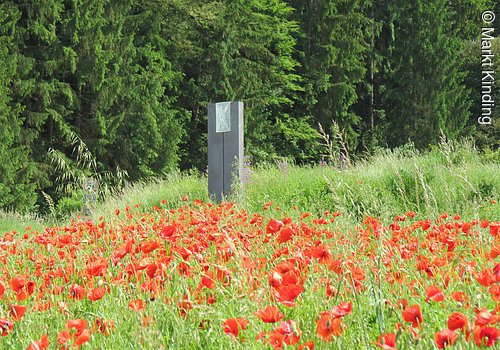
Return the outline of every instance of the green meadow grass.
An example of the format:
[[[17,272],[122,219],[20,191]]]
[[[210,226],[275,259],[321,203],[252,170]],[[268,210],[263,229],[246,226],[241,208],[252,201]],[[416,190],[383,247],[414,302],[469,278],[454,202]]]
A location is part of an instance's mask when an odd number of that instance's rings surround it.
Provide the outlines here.
[[[385,150],[344,170],[333,167],[307,166],[301,167],[290,164],[286,172],[273,165],[263,165],[250,169],[248,180],[227,199],[250,212],[264,212],[264,203],[273,202],[269,209],[295,217],[306,211],[318,215],[326,211],[341,211],[344,221],[352,223],[358,222],[368,215],[387,221],[408,211],[415,211],[419,217],[435,217],[445,212],[452,215],[459,214],[468,218],[486,218],[492,221],[500,217],[499,209],[492,211],[491,200],[500,198],[500,163],[487,160],[467,143],[446,143],[427,153],[420,153],[410,147],[403,148],[393,151]],[[97,220],[101,216],[108,219],[113,217],[116,209],[124,209],[128,206],[140,205],[141,211],[149,211],[163,200],[168,201],[164,207],[175,208],[185,204],[183,198],[187,197],[189,203],[196,199],[209,202],[207,175],[174,173],[159,178],[127,185],[119,191],[114,192],[93,207],[93,219]],[[34,215],[20,216],[14,213],[0,212],[0,231],[19,230],[31,225],[54,224],[54,218],[34,219]],[[74,213],[58,222],[67,223],[79,213]]]
[[[358,222],[368,215],[391,221],[394,216],[413,210],[421,217],[435,217],[445,212],[471,218],[486,218],[491,220],[500,217],[498,210],[492,213],[490,202],[500,197],[500,164],[485,160],[471,147],[464,144],[456,146],[446,144],[425,155],[411,149],[382,152],[345,170],[341,170],[331,166],[323,167],[317,166],[301,167],[290,164],[286,172],[273,165],[266,165],[251,169],[251,173],[247,182],[227,200],[233,201],[250,212],[263,212],[264,203],[273,202],[269,209],[281,211],[296,216],[303,212],[309,212],[318,215],[326,211],[339,211],[350,221]],[[95,215],[111,216],[117,208],[138,204],[146,211],[159,204],[162,199],[167,200],[167,207],[174,208],[184,204],[183,197],[187,195],[189,203],[195,199],[209,201],[206,176],[194,175],[183,175],[176,173],[161,179],[131,185],[96,206]]]
[[[490,205],[493,199],[500,200],[500,164],[484,160],[473,148],[466,145],[455,146],[448,144],[423,155],[410,149],[382,152],[345,170],[340,170],[333,167],[301,167],[289,165],[287,172],[270,165],[254,168],[248,182],[228,199],[250,213],[259,212],[269,217],[281,218],[286,215],[297,220],[301,213],[310,212],[315,216],[321,216],[324,211],[339,211],[343,214],[331,228],[348,234],[368,215],[378,217],[387,225],[396,216],[412,210],[417,213],[416,220],[425,218],[436,219],[441,213],[460,214],[465,221],[483,217],[493,221],[500,219],[499,205]],[[118,328],[107,337],[95,334],[85,349],[272,349],[253,340],[262,329],[271,330],[276,325],[251,326],[243,333],[248,342],[237,342],[222,332],[221,324],[228,318],[244,316],[254,325],[260,324],[253,312],[259,307],[253,302],[242,297],[236,280],[231,286],[217,291],[217,307],[199,306],[192,310],[187,320],[179,316],[178,310],[168,305],[163,299],[149,300],[148,294],[139,292],[137,284],[130,283],[129,290],[113,287],[103,300],[94,303],[87,300],[68,302],[69,314],[65,315],[54,307],[48,312],[28,313],[9,336],[0,338],[0,348],[25,349],[30,339],[37,339],[43,333],[51,333],[51,349],[56,343],[53,326],[60,332],[67,320],[79,318],[91,320],[97,317],[113,320]],[[129,224],[122,221],[125,208],[130,205],[132,212],[152,213],[154,206],[174,209],[197,200],[209,201],[206,177],[194,174],[188,175],[175,173],[160,179],[128,185],[96,205],[93,216],[96,222],[102,216],[109,226],[121,229]],[[405,289],[392,290],[387,283],[377,284],[373,275],[367,274],[366,291],[359,295],[354,293],[349,299],[354,305],[344,334],[332,343],[316,342],[315,349],[372,349],[379,334],[392,331],[392,324],[401,315],[381,310],[384,299],[415,298]],[[305,290],[294,308],[280,307],[285,314],[284,320],[297,320],[304,341],[315,338],[315,319],[319,313],[344,300],[327,301],[312,289],[328,271],[312,272],[305,282]],[[449,296],[450,291],[467,288],[467,294],[481,296],[485,290],[476,283],[468,285],[458,282],[447,289],[446,307],[438,303],[421,303],[428,334],[446,327],[443,321],[453,311],[447,307],[456,307]],[[41,220],[34,217],[0,212],[0,232],[16,230],[20,233],[28,225],[35,231],[53,223],[51,219]],[[199,280],[189,281],[178,277],[173,276],[162,298],[178,298],[190,286],[195,287]],[[398,349],[436,349],[434,342],[428,335],[417,344],[411,341],[407,333],[398,342]],[[138,313],[128,309],[129,295],[141,296],[148,306],[144,312]],[[326,240],[334,254],[346,255],[345,247]],[[142,316],[153,316],[151,327],[141,327]],[[17,257],[8,257],[6,263],[13,270],[17,268]],[[60,301],[67,301],[66,294],[50,297],[55,306]],[[213,326],[203,330],[199,328],[199,322],[209,319]],[[475,349],[474,344],[461,342],[456,349]],[[418,279],[415,268],[408,266],[409,278]],[[491,237],[483,234],[485,240],[477,246],[487,247]],[[273,247],[264,247],[263,253],[273,254]],[[399,260],[392,262],[404,269],[405,261]],[[0,309],[4,316],[9,312],[4,304]],[[495,306],[490,302],[481,305],[491,309]],[[120,219],[116,218],[116,208],[122,211]],[[71,217],[60,222],[61,227],[70,221]],[[28,242],[22,242],[19,246],[26,250]],[[34,253],[43,253],[37,245]],[[180,261],[172,261],[172,270]],[[359,247],[354,245],[348,248],[356,251]],[[264,210],[264,205],[271,202],[269,208]],[[424,297],[426,290],[419,286]]]
[[[17,213],[2,211],[4,210],[0,210],[0,233],[2,233],[14,230],[20,232],[24,231],[27,227],[31,227],[33,229],[42,229],[44,226],[44,224],[48,224],[47,220],[44,220],[32,214],[21,215]]]

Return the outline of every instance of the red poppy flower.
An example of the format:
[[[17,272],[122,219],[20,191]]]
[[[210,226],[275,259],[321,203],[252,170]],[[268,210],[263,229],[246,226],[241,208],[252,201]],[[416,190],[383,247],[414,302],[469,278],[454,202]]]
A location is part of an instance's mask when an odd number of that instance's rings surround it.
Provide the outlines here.
[[[176,232],[176,226],[172,225],[166,225],[165,227],[164,225],[159,234],[159,235],[162,239],[166,239],[173,236]]]
[[[427,220],[423,222],[421,227],[423,231],[427,231],[429,229],[431,225],[431,221]]]
[[[87,293],[87,298],[92,301],[96,301],[102,299],[106,292],[106,288],[101,286],[91,290]]]
[[[339,259],[340,260],[333,260],[329,259],[331,260],[329,264],[328,265],[328,269],[332,271],[337,274],[342,274],[342,263],[343,261]]]
[[[155,277],[155,274],[158,268],[158,265],[154,262],[153,261],[146,269],[146,274],[147,274],[150,279],[151,277],[151,279]]]
[[[26,306],[18,305],[13,305],[12,307],[11,305],[10,312],[11,316],[16,320],[20,320],[23,316],[26,311],[27,307]]]
[[[282,284],[285,285],[296,285],[301,284],[299,277],[295,271],[293,270],[291,270],[287,272],[282,276]]]
[[[493,272],[495,276],[496,282],[500,282],[500,263],[496,263],[493,269]]]
[[[294,234],[294,232],[292,228],[288,226],[283,228],[282,228],[278,236],[277,241],[279,244],[284,243],[290,240]]]
[[[284,335],[281,333],[277,331],[272,331],[269,337],[269,342],[273,349],[277,350],[281,350],[283,349]]]
[[[149,253],[153,251],[161,245],[156,241],[152,240],[148,240],[148,241],[143,242],[140,244],[140,248],[143,253]]]
[[[90,330],[86,329],[84,329],[82,333],[76,337],[74,341],[74,345],[79,346],[89,341],[90,340],[91,334]]]
[[[489,288],[489,291],[492,298],[495,302],[500,303],[500,285],[494,285]]]
[[[277,300],[286,306],[290,307],[294,306],[294,301],[304,290],[304,288],[300,285],[285,285],[281,286],[276,289],[274,294]]]
[[[499,330],[493,327],[476,327],[474,333],[474,339],[476,343],[477,346],[480,346],[485,345],[489,347],[494,346],[500,334]]]
[[[343,323],[341,319],[333,316],[330,312],[321,312],[321,318],[317,322],[317,335],[324,341],[331,341],[333,336],[339,336],[343,333],[344,327]]]
[[[20,276],[19,276],[12,278],[9,282],[12,290],[16,293],[16,300],[19,301],[25,300],[26,298],[34,292],[35,286],[35,282],[31,281],[27,281],[24,277]]]
[[[499,223],[491,223],[490,226],[490,234],[495,237],[498,236],[499,233],[500,225]]]
[[[12,278],[9,283],[11,288],[14,292],[19,293],[24,287],[27,283],[27,282],[25,278],[21,276],[17,276],[17,277]]]
[[[71,340],[71,335],[67,330],[63,330],[59,332],[57,338],[59,344],[62,345],[66,344],[67,342]]]
[[[297,350],[314,350],[314,342],[312,341],[305,343],[298,346]]]
[[[276,272],[282,275],[286,274],[289,271],[296,269],[295,263],[293,260],[289,259],[290,260],[283,261],[276,266],[275,269]]]
[[[100,258],[88,263],[86,267],[86,272],[88,276],[104,276],[107,270],[108,266],[108,262],[105,258]]]
[[[408,303],[406,299],[402,299],[398,300],[396,304],[402,308],[403,310],[407,307]]]
[[[412,327],[416,328],[417,327],[422,324],[423,320],[422,314],[419,305],[412,305],[404,310],[402,314],[403,320],[407,322],[412,322]]]
[[[467,317],[463,314],[459,312],[455,312],[449,316],[447,324],[449,329],[452,330],[461,329],[465,329],[468,323],[468,321]]]
[[[489,254],[491,259],[496,259],[499,255],[500,257],[500,245],[496,245],[492,247]]]
[[[68,320],[66,324],[66,327],[68,330],[75,329],[76,331],[75,335],[77,336],[81,335],[86,328],[87,324],[85,320],[81,319],[76,319],[72,320]]]
[[[330,284],[329,283],[326,287],[326,294],[327,298],[333,298],[337,293],[338,292],[335,287],[334,287]]]
[[[365,279],[365,270],[361,268],[355,267],[351,267],[351,272],[355,287],[357,290],[362,288],[363,286],[363,282]]]
[[[49,342],[48,336],[45,334],[43,334],[38,341],[34,341],[33,339],[27,349],[28,350],[44,350],[48,349],[50,343]]]
[[[495,323],[497,321],[498,317],[495,315],[486,310],[480,310],[475,316],[475,325],[478,326],[486,326],[486,325]]]
[[[430,286],[426,288],[426,295],[427,297],[425,301],[428,302],[431,300],[437,302],[444,301],[445,296],[439,288],[435,286]]]
[[[69,293],[69,297],[72,299],[81,300],[84,298],[85,294],[85,289],[81,286],[75,283],[70,287]]]
[[[311,256],[317,259],[321,262],[324,262],[330,260],[328,259],[332,257],[332,255],[330,251],[326,246],[322,245],[315,247],[311,252]]]
[[[456,332],[453,330],[445,329],[441,331],[436,333],[435,334],[435,341],[437,345],[438,348],[441,349],[445,348],[445,347],[453,345],[456,340],[458,336]]]
[[[385,350],[396,350],[396,335],[393,333],[387,333],[389,334],[384,334],[379,337],[376,345]]]
[[[266,233],[274,233],[278,232],[283,225],[283,222],[281,221],[275,220],[277,219],[272,218],[267,225],[266,229]]]
[[[260,310],[254,313],[264,322],[267,323],[275,323],[282,319],[284,316],[276,306],[269,306],[265,308]]]
[[[463,233],[469,233],[471,228],[471,226],[469,222],[465,222],[462,226],[463,227],[461,229]]]
[[[13,330],[14,324],[13,322],[7,319],[4,319],[0,318],[0,328],[1,336],[6,336]]]
[[[482,271],[474,276],[477,281],[482,285],[487,287],[491,285],[496,282],[496,277],[492,269],[488,268]]]
[[[239,329],[245,330],[247,326],[249,323],[246,319],[242,318],[230,318],[232,319],[227,319],[223,324],[222,326],[225,333],[234,337],[238,337],[239,331]]]
[[[78,347],[83,344],[90,340],[91,333],[86,327],[87,324],[85,320],[79,319],[76,319],[67,321],[66,326],[67,330],[64,330],[58,333],[58,342],[61,346],[72,340],[75,347]],[[75,332],[69,332],[73,329],[75,329]]]
[[[5,285],[1,280],[0,282],[0,299],[3,299],[5,291]]]
[[[284,336],[283,341],[285,344],[289,345],[293,345],[300,341],[301,332],[300,331],[297,326],[296,322],[293,320],[287,320],[289,321],[282,322],[278,327],[274,329],[275,332],[279,332],[280,333]]]
[[[145,307],[144,303],[141,299],[137,299],[132,301],[128,303],[129,308],[135,311],[140,311],[144,309]]]
[[[114,321],[110,320],[104,320],[100,318],[96,318],[96,319],[91,329],[95,332],[99,332],[106,336],[110,334],[111,331],[115,329],[115,326]]]
[[[129,269],[127,272],[132,275],[132,274],[136,274],[139,271],[146,269],[151,263],[151,259],[147,257],[144,258],[139,260],[132,264],[128,265],[127,269]]]
[[[351,313],[352,309],[352,302],[341,302],[338,306],[334,306],[330,312],[331,313],[333,317],[340,318],[345,316]]]
[[[207,273],[209,274],[204,274],[201,279],[201,285],[209,289],[213,289],[217,287],[216,286],[213,274],[211,273]]]
[[[483,228],[487,228],[489,225],[489,221],[486,219],[482,219],[481,224],[480,222],[480,227]]]
[[[451,294],[452,298],[458,302],[463,303],[467,300],[467,297],[465,293],[463,292],[458,291],[456,292],[452,292]]]

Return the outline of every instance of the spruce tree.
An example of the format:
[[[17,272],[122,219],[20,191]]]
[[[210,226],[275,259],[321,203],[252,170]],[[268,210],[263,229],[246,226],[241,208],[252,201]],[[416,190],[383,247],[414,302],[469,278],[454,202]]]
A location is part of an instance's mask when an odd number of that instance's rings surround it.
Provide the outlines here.
[[[291,118],[295,118],[295,114],[291,114],[295,93],[301,88],[294,70],[297,63],[292,57],[295,44],[294,35],[298,29],[296,23],[290,20],[291,9],[283,0],[230,0],[225,2],[192,0],[192,1],[172,1],[167,5],[170,16],[176,18],[177,26],[166,28],[166,37],[174,39],[173,55],[184,74],[180,99],[181,105],[190,113],[186,126],[187,134],[183,145],[187,148],[182,164],[184,168],[197,167],[202,170],[206,167],[206,132],[207,128],[206,107],[209,102],[233,101],[237,100],[245,102],[245,143],[248,151],[257,160],[270,160],[285,141],[277,120],[287,115]]]
[[[181,136],[182,114],[175,106],[178,86],[181,76],[169,61],[169,43],[162,35],[162,27],[170,25],[162,10],[160,2],[152,2],[144,4],[131,1],[105,9],[104,17],[109,19],[102,29],[104,38],[103,52],[114,52],[106,64],[104,78],[100,85],[92,85],[96,99],[96,109],[95,114],[100,126],[100,157],[105,158],[108,166],[118,166],[128,172],[131,180],[136,180],[144,177],[162,173],[176,168],[178,164],[178,145]],[[118,18],[110,19],[113,13],[117,14]]]
[[[31,209],[36,199],[34,178],[34,165],[30,158],[30,148],[22,141],[21,130],[23,120],[21,116],[22,107],[12,99],[11,89],[15,89],[15,80],[17,61],[14,52],[14,35],[17,24],[18,13],[16,8],[7,3],[1,3],[0,9],[0,55],[0,100],[0,207],[23,212]]]
[[[298,46],[301,65],[300,74],[305,80],[305,93],[302,98],[305,107],[302,113],[312,115],[315,120],[328,128],[332,125],[332,120],[336,121],[348,136],[348,140],[353,148],[357,145],[361,120],[360,116],[354,112],[353,105],[358,101],[358,86],[365,77],[367,67],[365,61],[370,51],[372,21],[366,16],[365,9],[370,5],[368,1],[327,0],[303,1],[293,0],[289,1],[295,9],[295,18],[300,24],[303,34],[299,39]]]
[[[453,28],[451,12],[447,10],[447,0],[438,0],[431,2],[421,0],[411,1],[397,0],[392,3],[390,8],[394,17],[395,35],[389,60],[392,70],[385,101],[385,107],[388,122],[387,137],[390,146],[397,146],[412,140],[419,149],[438,143],[441,131],[448,137],[454,138],[461,132],[468,120],[470,102],[467,91],[463,85],[463,74],[459,71],[461,42],[457,36],[457,30]]]

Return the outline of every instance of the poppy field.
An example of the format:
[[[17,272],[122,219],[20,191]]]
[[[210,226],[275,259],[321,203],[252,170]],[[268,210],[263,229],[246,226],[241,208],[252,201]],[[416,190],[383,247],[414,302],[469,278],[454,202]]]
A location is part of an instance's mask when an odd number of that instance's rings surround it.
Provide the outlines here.
[[[413,212],[402,213],[386,224],[369,215],[357,225],[347,225],[342,221],[343,213],[336,211],[315,215],[305,212],[293,217],[271,203],[265,204],[262,213],[250,213],[231,202],[215,204],[185,198],[184,206],[167,210],[165,200],[147,211],[139,205],[116,210],[114,218],[94,222],[73,220],[70,225],[3,233],[0,237],[0,332],[0,347],[14,349],[253,349],[425,349],[494,347],[498,345],[500,310],[500,223],[481,219],[468,220],[456,214],[444,214],[434,218],[421,218]]]

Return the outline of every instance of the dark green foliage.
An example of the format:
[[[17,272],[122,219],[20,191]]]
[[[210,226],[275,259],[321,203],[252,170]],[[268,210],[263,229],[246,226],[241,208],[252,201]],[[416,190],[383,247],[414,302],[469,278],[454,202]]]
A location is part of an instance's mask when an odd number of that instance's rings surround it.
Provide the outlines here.
[[[437,143],[442,132],[449,138],[471,135],[490,161],[498,160],[499,121],[495,117],[492,125],[478,126],[477,117],[480,112],[480,15],[486,9],[500,11],[498,3],[491,0],[424,1],[312,0],[150,0],[146,2],[97,0],[5,0],[0,3],[0,208],[71,211],[78,207],[83,179],[93,175],[109,188],[128,180],[135,181],[164,174],[176,169],[205,171],[207,162],[207,106],[208,102],[241,101],[245,102],[245,152],[256,163],[284,157],[298,164],[314,164],[324,152],[318,124],[331,131],[330,140],[342,139],[342,149],[336,150],[336,158],[342,151],[352,157],[387,146],[393,147],[412,141],[419,150]],[[497,116],[500,106],[498,102],[493,115]],[[493,44],[499,58],[497,39]],[[497,88],[495,100],[500,101]]]
[[[69,51],[75,56],[74,69],[67,72],[74,84],[75,109],[71,116],[74,131],[88,144],[89,148],[101,162],[100,167],[104,170],[120,168],[128,172],[132,181],[177,167],[177,147],[181,132],[179,123],[176,119],[177,113],[172,107],[180,75],[174,70],[164,54],[168,44],[161,36],[162,17],[156,15],[154,2],[146,6],[130,2],[110,3],[100,0],[94,0],[77,7],[80,11],[73,12],[65,31],[72,34]]]
[[[75,135],[83,140],[97,160],[92,172],[126,171],[132,181],[176,168],[178,163],[178,145],[181,134],[181,124],[177,119],[180,112],[172,109],[180,77],[165,56],[167,43],[161,36],[162,18],[157,16],[153,4],[142,5],[131,2],[110,3],[104,0],[76,1],[53,1],[37,3],[8,4],[16,21],[11,56],[16,58],[16,73],[11,95],[21,112],[22,131],[18,138],[31,150],[32,159],[41,171],[36,175],[38,187],[57,199],[64,195],[56,187],[61,173],[48,162],[47,152],[52,149],[60,151],[79,168],[78,158],[73,143]]]
[[[441,131],[448,137],[454,138],[458,136],[468,121],[470,102],[467,91],[463,84],[463,74],[459,71],[460,59],[459,54],[462,46],[456,32],[450,25],[452,17],[446,10],[447,1],[441,0],[430,2],[417,0],[411,2],[400,0],[391,3],[394,17],[395,37],[392,44],[393,48],[389,59],[392,69],[391,77],[388,81],[388,89],[386,98],[387,130],[387,139],[390,146],[402,145],[411,139],[419,149],[438,142]]]
[[[453,20],[450,25],[460,38],[464,40],[476,40],[480,35],[480,29],[482,25],[481,20],[481,15],[483,11],[488,10],[495,11],[495,7],[494,5],[496,1],[492,0],[454,0],[447,3],[447,9],[452,15]]]
[[[278,133],[280,142],[276,142],[276,151],[282,156],[287,156],[292,158],[299,163],[307,163],[316,162],[322,150],[318,142],[319,135],[317,131],[311,127],[310,118],[305,118],[299,119],[293,118],[285,114],[282,118],[276,120],[276,126]]]
[[[109,144],[102,148],[109,160],[128,172],[131,180],[137,179],[174,169],[178,163],[177,147],[181,134],[180,124],[178,120],[179,114],[173,107],[180,76],[179,72],[175,71],[165,55],[169,43],[162,38],[161,27],[167,20],[159,16],[154,3],[142,5],[131,2],[121,28],[123,37],[113,43],[114,57],[107,67],[118,69],[109,76],[107,88],[116,94],[108,109],[99,113],[105,122],[110,121],[116,125],[116,129],[107,133],[104,127],[103,137]],[[116,27],[116,21],[109,23]]]
[[[294,72],[297,63],[292,57],[298,30],[297,24],[290,20],[291,8],[281,0],[251,1],[232,0],[223,2],[203,2],[194,0],[189,2],[174,1],[168,2],[167,10],[172,18],[176,18],[178,26],[166,28],[166,36],[173,39],[173,56],[177,58],[176,62],[184,74],[179,102],[190,113],[185,125],[187,132],[184,142],[185,151],[182,161],[182,167],[196,167],[202,170],[206,167],[206,142],[207,118],[206,107],[209,102],[232,101],[237,100],[245,102],[245,136],[247,153],[257,160],[269,160],[276,155],[277,148],[283,149],[283,140],[276,122],[286,115],[295,120],[299,117],[294,113],[289,113],[297,91],[300,90],[299,78]],[[286,150],[291,155],[292,150]]]
[[[319,1],[290,1],[296,9],[295,18],[300,22],[303,34],[300,38],[298,47],[302,66],[300,71],[305,81],[305,89],[302,100],[302,109],[306,115],[312,115],[315,120],[328,129],[334,119],[349,136],[349,143],[355,147],[358,139],[361,117],[355,113],[351,107],[355,104],[358,98],[357,85],[365,78],[366,68],[365,60],[369,47],[371,20],[363,13],[368,1],[340,1],[321,0]]]
[[[482,90],[481,81],[478,77],[482,77],[482,71],[491,70],[488,65],[482,67],[481,62],[481,42],[478,37],[476,40],[467,43],[463,51],[464,71],[466,74],[465,83],[471,92],[471,97],[472,105],[470,109],[472,114],[467,127],[464,131],[468,136],[472,135],[475,140],[478,147],[489,152],[494,152],[500,149],[500,113],[500,103],[496,102],[500,100],[500,90],[496,87],[498,79],[500,76],[500,65],[497,58],[500,57],[500,39],[496,38],[490,42],[492,45],[491,50],[494,56],[494,64],[492,68],[495,73],[495,85],[492,90],[492,94],[495,104],[492,108],[492,125],[479,125],[478,120],[481,116],[482,111],[481,94]]]
[[[16,82],[16,56],[14,52],[14,30],[18,16],[14,8],[3,2],[0,6],[0,27],[0,152],[0,207],[21,211],[25,211],[33,205],[35,200],[35,185],[33,181],[34,165],[30,160],[30,148],[22,138],[22,128],[23,120],[21,116],[22,108],[12,97]]]

